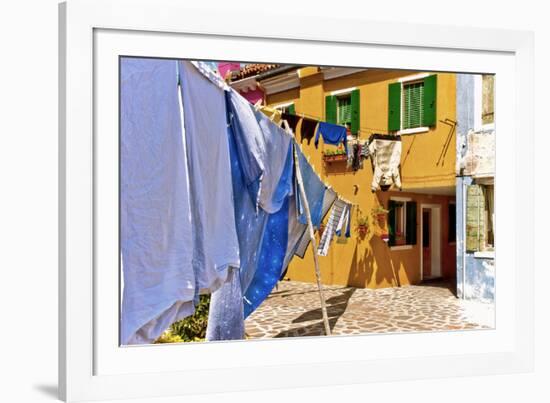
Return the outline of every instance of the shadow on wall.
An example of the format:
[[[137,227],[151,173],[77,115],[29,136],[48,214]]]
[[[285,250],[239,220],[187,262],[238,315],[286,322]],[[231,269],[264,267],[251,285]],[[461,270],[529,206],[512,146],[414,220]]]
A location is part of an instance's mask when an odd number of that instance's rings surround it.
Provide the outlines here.
[[[403,261],[397,256],[392,256],[386,243],[379,236],[373,235],[369,241],[369,246],[364,249],[364,254],[358,258],[358,244],[356,244],[353,257],[348,276],[347,285],[350,286],[363,288],[368,286],[384,284],[401,287],[400,271]]]

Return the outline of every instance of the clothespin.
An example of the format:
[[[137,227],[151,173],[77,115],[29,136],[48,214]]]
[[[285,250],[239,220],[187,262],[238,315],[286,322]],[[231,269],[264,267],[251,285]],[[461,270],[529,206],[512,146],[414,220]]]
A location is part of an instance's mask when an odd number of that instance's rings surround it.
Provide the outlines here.
[[[258,111],[260,108],[261,104],[261,100],[258,100],[254,105],[255,111]]]

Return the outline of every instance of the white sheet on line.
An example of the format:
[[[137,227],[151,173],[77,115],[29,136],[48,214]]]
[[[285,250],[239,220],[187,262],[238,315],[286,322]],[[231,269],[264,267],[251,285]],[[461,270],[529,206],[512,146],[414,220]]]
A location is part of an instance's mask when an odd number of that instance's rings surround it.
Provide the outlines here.
[[[178,64],[183,103],[186,153],[188,158],[191,214],[193,233],[193,265],[197,278],[197,282],[201,293],[210,293],[219,288],[226,279],[228,266],[240,267],[238,240],[235,223],[231,169],[228,140],[226,107],[224,91],[213,83],[190,62],[181,60]]]
[[[192,242],[187,164],[183,146],[181,121],[178,98],[176,61],[150,59],[122,58],[121,65],[121,247],[124,286],[121,317],[121,344],[152,343],[173,322],[191,314],[194,310],[193,302],[195,279],[191,267],[192,255],[190,246]]]

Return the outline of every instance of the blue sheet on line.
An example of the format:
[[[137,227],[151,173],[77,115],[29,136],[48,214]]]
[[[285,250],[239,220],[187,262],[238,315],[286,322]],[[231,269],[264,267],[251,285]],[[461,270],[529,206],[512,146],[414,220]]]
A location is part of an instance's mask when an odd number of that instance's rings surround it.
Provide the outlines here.
[[[322,214],[323,200],[326,187],[315,172],[313,168],[299,148],[297,150],[300,170],[302,177],[304,188],[308,202],[312,221],[314,227],[318,228],[322,220]],[[298,221],[302,224],[307,224],[307,220],[305,211],[301,197],[300,192],[296,191],[298,217]]]
[[[250,103],[234,90],[229,90],[226,95],[227,105],[230,116],[230,123],[235,134],[236,150],[239,156],[246,189],[257,205],[269,213],[277,212],[281,207],[283,198],[280,192],[276,193],[278,182],[284,168],[288,147],[291,142],[291,136],[271,121],[266,115],[259,111],[255,111]]]
[[[244,318],[254,311],[269,294],[278,280],[286,251],[288,235],[288,209],[290,196],[284,197],[282,205],[278,212],[270,215],[261,208],[256,211],[255,203],[248,191],[243,166],[243,161],[239,152],[237,142],[238,136],[243,135],[240,131],[240,125],[235,125],[235,115],[232,120],[228,130],[235,212],[235,216],[240,253],[240,268],[241,288],[244,292],[244,297],[238,304],[234,301],[236,293],[232,291],[230,287],[223,287],[218,291],[213,303],[219,306],[213,308],[221,312],[220,306],[225,304],[231,309],[233,320],[226,320],[220,315],[214,315],[209,325],[211,338],[229,334],[237,334],[239,326],[234,319],[238,317],[237,309],[244,309]],[[289,142],[283,173],[279,179],[279,185],[276,189],[276,194],[280,195],[289,193],[288,189],[293,187],[293,145]]]
[[[343,142],[347,155],[347,131],[346,127],[325,122],[320,122],[317,131],[314,142],[316,147],[318,146],[319,138],[321,135],[325,144],[338,145]]]
[[[244,318],[248,317],[267,297],[271,292],[279,279],[284,259],[287,246],[288,228],[288,212],[289,198],[287,197],[284,202],[282,208],[276,213],[270,215],[262,241],[259,257],[258,268],[253,279],[244,296]]]
[[[269,295],[279,279],[283,264],[287,248],[288,240],[289,216],[289,204],[292,196],[287,194],[279,211],[269,215],[263,237],[259,254],[259,258],[254,276],[243,297],[244,303],[244,318],[248,317]],[[293,187],[293,144],[290,143],[284,170],[279,182],[276,193],[281,194],[289,187]]]
[[[206,341],[233,340],[244,339],[244,321],[242,291],[237,268],[229,267],[226,282],[212,294],[210,302],[206,337]]]
[[[235,213],[240,250],[240,278],[243,291],[247,290],[256,271],[259,250],[267,221],[267,214],[279,211],[287,196],[293,193],[293,162],[290,136],[260,112],[256,113],[251,105],[235,91],[227,91],[226,100],[230,129],[230,151],[232,164],[233,192],[235,200]],[[278,150],[275,152],[268,152],[268,150]]]

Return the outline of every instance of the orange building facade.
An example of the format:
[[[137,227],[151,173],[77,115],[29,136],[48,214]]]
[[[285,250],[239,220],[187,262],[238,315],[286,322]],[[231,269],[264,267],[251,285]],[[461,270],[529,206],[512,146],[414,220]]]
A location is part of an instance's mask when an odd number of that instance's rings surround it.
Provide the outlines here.
[[[375,134],[400,136],[402,146],[400,165],[401,191],[394,186],[387,191],[372,191],[373,166],[367,158],[359,169],[351,169],[345,159],[328,158],[338,152],[338,147],[324,143],[321,137],[317,148],[313,141],[301,143],[301,148],[323,180],[341,196],[353,203],[351,222],[351,237],[334,237],[327,256],[319,257],[322,282],[328,284],[376,288],[415,284],[427,279],[443,277],[451,279],[456,276],[456,209],[455,205],[456,115],[456,75],[448,73],[417,72],[398,70],[309,67],[280,68],[233,82],[232,86],[246,95],[247,91],[263,90],[263,104],[299,116],[348,126],[349,139],[363,142]],[[303,259],[296,257],[291,262],[285,278],[298,281],[315,282],[315,277],[312,251],[310,246]],[[299,143],[301,127],[299,123],[295,132]]]

